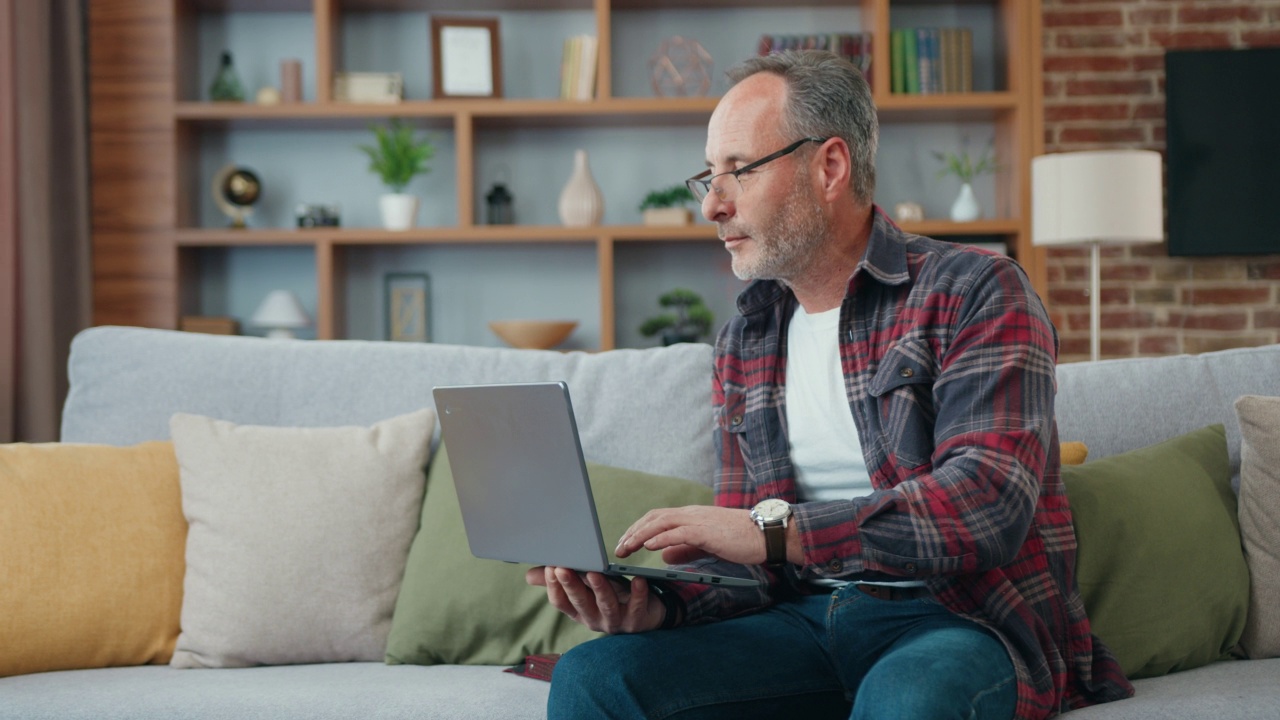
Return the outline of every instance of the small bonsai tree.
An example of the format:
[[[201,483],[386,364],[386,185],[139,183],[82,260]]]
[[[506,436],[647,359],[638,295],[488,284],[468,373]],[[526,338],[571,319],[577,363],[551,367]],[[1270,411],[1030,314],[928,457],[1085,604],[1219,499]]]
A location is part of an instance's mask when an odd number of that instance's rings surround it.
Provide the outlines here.
[[[426,163],[434,156],[434,146],[428,137],[416,138],[412,127],[397,118],[392,120],[389,127],[375,126],[370,127],[376,136],[376,145],[361,145],[360,149],[370,157],[370,170],[380,176],[383,183],[395,193],[401,193],[415,175],[428,173],[430,169]]]
[[[712,312],[707,308],[699,295],[687,289],[675,289],[660,296],[659,303],[661,307],[673,309],[673,312],[664,313],[646,320],[640,328],[640,333],[647,338],[662,333],[664,344],[669,345],[679,342],[695,342],[710,333],[714,320]]]
[[[986,150],[975,164],[968,151],[968,139],[963,140],[963,148],[957,153],[947,153],[935,151],[932,153],[943,165],[936,176],[940,179],[954,173],[964,184],[971,183],[974,178],[984,174],[996,172],[999,168],[994,155],[993,143],[988,145]]]
[[[672,186],[665,189],[652,191],[646,195],[639,207],[640,211],[651,209],[674,207],[680,207],[692,202],[696,199],[686,186],[682,184]]]

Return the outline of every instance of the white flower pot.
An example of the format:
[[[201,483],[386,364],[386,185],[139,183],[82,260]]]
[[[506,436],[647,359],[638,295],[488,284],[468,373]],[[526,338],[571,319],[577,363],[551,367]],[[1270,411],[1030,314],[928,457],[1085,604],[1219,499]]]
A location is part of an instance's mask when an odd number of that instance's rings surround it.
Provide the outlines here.
[[[666,208],[649,208],[643,211],[642,215],[644,224],[648,226],[682,226],[691,224],[693,220],[692,212],[688,208],[672,207]]]
[[[950,216],[953,221],[960,222],[967,222],[979,219],[982,215],[982,209],[969,183],[964,183],[959,194],[950,209]]]
[[[384,229],[400,231],[407,230],[415,226],[418,207],[418,198],[413,195],[400,193],[402,194],[385,194],[380,197],[379,202]]]
[[[588,165],[587,151],[578,148],[575,153],[573,171],[559,198],[558,211],[563,224],[567,226],[586,226],[597,225],[602,218],[604,209],[604,200],[600,189],[595,182]]]

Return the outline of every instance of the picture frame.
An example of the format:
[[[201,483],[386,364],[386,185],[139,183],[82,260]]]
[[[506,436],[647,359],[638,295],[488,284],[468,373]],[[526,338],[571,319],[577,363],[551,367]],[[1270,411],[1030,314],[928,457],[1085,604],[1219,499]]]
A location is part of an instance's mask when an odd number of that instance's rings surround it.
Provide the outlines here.
[[[424,273],[388,273],[384,279],[384,309],[386,340],[396,342],[431,342],[431,324],[430,277]]]
[[[437,99],[450,98],[499,98],[503,97],[499,24],[498,18],[431,16],[431,32],[433,97]]]

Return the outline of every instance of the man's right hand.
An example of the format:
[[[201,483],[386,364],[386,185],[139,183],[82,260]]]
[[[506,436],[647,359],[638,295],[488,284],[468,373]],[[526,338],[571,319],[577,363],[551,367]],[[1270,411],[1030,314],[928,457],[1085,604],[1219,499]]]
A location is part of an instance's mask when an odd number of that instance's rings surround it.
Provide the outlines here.
[[[665,617],[665,606],[650,591],[648,583],[641,577],[632,578],[629,585],[620,579],[616,581],[600,573],[590,571],[583,576],[571,569],[546,566],[539,566],[526,571],[526,582],[531,585],[546,587],[549,602],[570,618],[594,631],[615,634],[643,632],[660,628]]]

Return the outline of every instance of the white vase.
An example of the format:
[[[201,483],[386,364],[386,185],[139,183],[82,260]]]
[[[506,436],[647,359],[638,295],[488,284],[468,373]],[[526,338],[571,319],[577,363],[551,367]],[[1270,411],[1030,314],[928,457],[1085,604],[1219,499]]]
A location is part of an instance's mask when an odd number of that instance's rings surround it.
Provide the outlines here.
[[[603,216],[604,206],[603,196],[590,171],[587,161],[587,154],[585,150],[579,149],[575,151],[573,171],[559,198],[558,209],[562,223],[567,226],[589,226],[598,224]]]
[[[982,209],[969,183],[963,183],[960,192],[950,209],[950,216],[953,221],[960,222],[966,222],[979,219],[982,214]]]
[[[413,195],[401,193],[397,194],[385,194],[380,197],[379,202],[384,229],[401,231],[410,229],[415,225],[418,207],[418,198]]]

